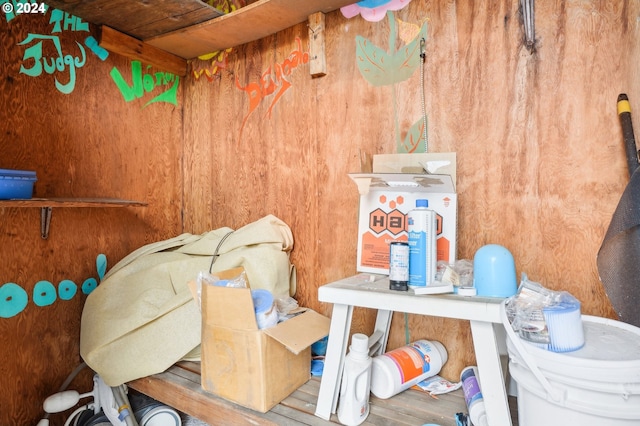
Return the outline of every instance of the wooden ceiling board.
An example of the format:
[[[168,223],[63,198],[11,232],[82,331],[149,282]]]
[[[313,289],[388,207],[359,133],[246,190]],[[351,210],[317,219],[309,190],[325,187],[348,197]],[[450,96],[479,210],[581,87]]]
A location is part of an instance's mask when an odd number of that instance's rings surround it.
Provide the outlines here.
[[[195,9],[184,13],[177,18],[166,18],[160,17],[160,19],[146,24],[139,23],[132,31],[135,35],[135,37],[144,40],[183,28],[213,19],[223,15],[223,13],[216,10],[205,4],[206,7]]]
[[[106,25],[119,31],[141,40],[196,24],[221,16],[221,12],[199,0],[55,0],[44,0],[49,6],[67,12],[95,25]]]
[[[327,13],[350,4],[354,4],[354,0],[261,0],[233,12],[205,22],[144,40],[147,43],[186,59],[191,59],[201,55],[247,43],[275,33],[307,20],[309,16],[317,12]]]
[[[192,59],[201,55],[240,45],[263,38],[305,21],[316,12],[328,13],[346,5],[353,4],[355,0],[263,0],[253,1],[229,14],[224,14],[201,0],[43,0],[51,7],[65,11],[95,25],[108,27],[160,49],[184,59]]]

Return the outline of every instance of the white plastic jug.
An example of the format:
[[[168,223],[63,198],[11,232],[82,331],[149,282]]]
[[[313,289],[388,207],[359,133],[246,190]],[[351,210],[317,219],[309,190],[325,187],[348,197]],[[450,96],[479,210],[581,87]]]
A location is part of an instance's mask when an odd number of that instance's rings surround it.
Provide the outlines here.
[[[352,426],[359,425],[364,422],[369,413],[369,401],[371,377],[371,369],[372,361],[369,355],[368,336],[358,333],[352,336],[350,351],[345,360],[338,408],[337,412],[339,421],[344,425]]]

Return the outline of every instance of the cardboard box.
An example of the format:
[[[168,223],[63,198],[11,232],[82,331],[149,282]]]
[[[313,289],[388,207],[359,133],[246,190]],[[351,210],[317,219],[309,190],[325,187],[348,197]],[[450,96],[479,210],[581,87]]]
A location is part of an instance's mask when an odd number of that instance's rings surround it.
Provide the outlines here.
[[[389,243],[395,241],[408,241],[406,214],[414,208],[416,199],[429,199],[429,208],[437,212],[437,259],[452,263],[456,260],[457,198],[453,176],[455,176],[455,153],[439,154],[432,162],[436,171],[445,171],[449,174],[413,173],[402,173],[398,171],[410,169],[414,171],[433,159],[432,154],[409,154],[387,155],[380,159],[374,157],[373,173],[353,173],[349,175],[357,185],[360,196],[357,259],[357,271],[362,272],[388,274],[389,262]],[[379,170],[398,170],[392,173],[380,173]]]
[[[268,411],[309,380],[311,358],[310,345],[329,334],[330,319],[309,309],[301,309],[301,313],[275,326],[260,330],[256,321],[250,289],[204,286],[202,290],[202,344],[201,383],[204,390],[248,408],[263,412]],[[216,273],[222,280],[238,276],[244,269],[237,268]]]

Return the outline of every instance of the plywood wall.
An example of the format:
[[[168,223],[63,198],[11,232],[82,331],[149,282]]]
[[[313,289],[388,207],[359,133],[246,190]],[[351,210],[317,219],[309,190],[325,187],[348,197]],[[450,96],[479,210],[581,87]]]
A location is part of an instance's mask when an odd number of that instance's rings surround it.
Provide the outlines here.
[[[569,291],[582,301],[584,313],[611,317],[615,315],[598,278],[595,260],[601,240],[627,179],[621,133],[616,112],[617,94],[627,92],[636,106],[635,49],[637,4],[626,2],[537,2],[535,51],[525,48],[518,1],[413,2],[392,16],[402,31],[428,22],[424,75],[429,144],[431,152],[458,152],[458,258],[472,259],[476,250],[488,243],[502,244],[513,253],[518,271],[552,289]],[[348,19],[338,12],[326,15],[326,77],[310,78],[307,65],[290,70],[287,91],[248,95],[236,87],[268,81],[282,87],[274,68],[298,49],[297,37],[308,50],[307,25],[301,24],[263,40],[232,50],[225,66],[210,80],[190,80],[185,90],[185,227],[197,232],[224,224],[237,227],[271,212],[290,224],[296,241],[292,258],[299,271],[298,300],[329,315],[331,307],[317,302],[318,286],[355,273],[358,192],[346,174],[360,170],[361,154],[396,153],[396,131],[404,136],[421,111],[419,72],[392,86],[372,86],[357,69],[356,36],[360,36],[389,51],[390,21],[368,22],[359,17]],[[444,375],[455,380],[463,366],[474,362],[468,322],[395,315],[390,346],[405,344],[405,319],[410,339],[425,338],[441,340],[451,353]],[[354,331],[370,331],[373,320],[371,311],[356,310]],[[404,44],[397,36],[395,49]]]
[[[103,197],[136,200],[148,203],[148,207],[126,208],[53,208],[49,237],[44,241],[40,236],[40,209],[4,207],[0,204],[0,286],[12,282],[26,293],[28,302],[23,310],[8,318],[0,317],[0,425],[34,425],[41,417],[44,398],[58,390],[68,376],[81,361],[79,351],[80,319],[85,297],[80,288],[87,278],[99,279],[95,258],[104,253],[109,268],[127,254],[144,244],[181,233],[181,105],[161,103],[143,107],[155,94],[126,102],[109,74],[117,68],[129,84],[133,83],[130,61],[113,55],[103,62],[86,47],[84,40],[93,33],[81,30],[54,32],[50,15],[21,15],[9,21],[3,12],[0,24],[0,168],[37,171],[34,197]],[[69,67],[50,73],[43,68],[39,75],[31,76],[20,70],[36,67],[36,61],[26,55],[27,49],[41,42],[43,58],[50,62],[58,56],[51,39],[34,39],[22,45],[28,34],[58,37],[63,54],[83,59],[78,44],[85,48],[85,65],[76,67],[75,86],[68,95],[56,89],[56,78],[63,86],[71,81]],[[62,280],[71,280],[77,287],[77,293],[67,301],[59,297],[49,306],[37,306],[34,301],[36,282],[49,281],[57,289]],[[87,368],[70,387],[86,393],[92,386],[91,372]],[[65,417],[53,416],[51,425],[63,425]],[[3,291],[2,314],[11,301]]]

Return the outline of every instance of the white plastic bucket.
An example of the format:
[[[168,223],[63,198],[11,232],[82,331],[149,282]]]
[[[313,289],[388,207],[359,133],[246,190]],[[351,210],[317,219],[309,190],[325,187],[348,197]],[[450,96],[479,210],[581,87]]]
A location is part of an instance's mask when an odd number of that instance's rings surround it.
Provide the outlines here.
[[[583,315],[585,345],[580,349],[572,352],[558,353],[539,348],[519,338],[513,331],[506,317],[503,304],[503,320],[507,334],[507,346],[510,360],[509,371],[517,386],[518,417],[520,426],[551,426],[555,425],[606,426],[640,425],[640,328],[618,321],[597,317]]]

